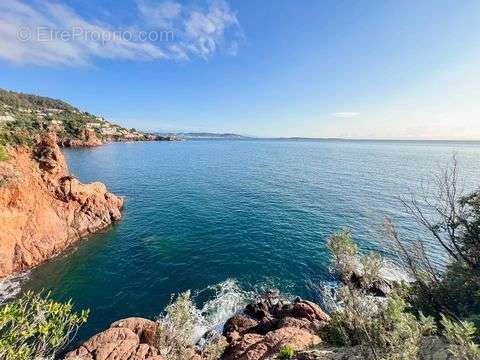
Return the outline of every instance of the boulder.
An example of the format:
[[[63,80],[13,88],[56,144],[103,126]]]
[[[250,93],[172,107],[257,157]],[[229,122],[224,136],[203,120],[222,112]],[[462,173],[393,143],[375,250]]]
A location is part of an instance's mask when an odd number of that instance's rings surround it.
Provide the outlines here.
[[[128,318],[113,323],[110,328],[92,337],[75,350],[67,354],[63,360],[163,360],[155,346],[155,323],[149,320],[140,318]]]
[[[138,334],[127,328],[115,327],[106,330],[96,335],[91,338],[77,349],[67,354],[64,358],[66,360],[126,360],[132,359],[137,360],[162,360],[162,358],[158,353],[157,349],[147,344],[141,343]]]
[[[223,359],[234,360],[258,360],[265,359],[275,356],[284,346],[288,345],[298,352],[321,343],[321,338],[317,335],[330,318],[319,306],[309,301],[298,299],[292,302],[280,297],[276,292],[269,292],[257,302],[247,305],[243,314],[232,317],[226,324],[224,328],[224,334],[228,343]]]

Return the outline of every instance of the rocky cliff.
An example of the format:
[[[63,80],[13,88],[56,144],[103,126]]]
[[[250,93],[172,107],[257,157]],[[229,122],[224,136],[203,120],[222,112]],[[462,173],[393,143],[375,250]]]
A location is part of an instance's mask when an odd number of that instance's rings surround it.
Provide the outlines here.
[[[122,199],[108,192],[104,184],[100,183],[83,184],[69,174],[64,157],[57,144],[56,136],[52,133],[46,136],[32,147],[9,148],[8,159],[0,162],[0,278],[32,267],[60,253],[70,245],[84,236],[104,228],[121,218]]]

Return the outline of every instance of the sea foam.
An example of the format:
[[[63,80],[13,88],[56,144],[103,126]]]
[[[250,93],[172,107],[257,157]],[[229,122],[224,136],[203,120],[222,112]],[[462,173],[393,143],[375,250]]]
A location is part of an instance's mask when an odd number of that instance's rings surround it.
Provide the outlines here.
[[[20,293],[22,285],[29,277],[29,270],[18,274],[12,275],[0,281],[0,304],[2,304],[9,300],[14,298]]]

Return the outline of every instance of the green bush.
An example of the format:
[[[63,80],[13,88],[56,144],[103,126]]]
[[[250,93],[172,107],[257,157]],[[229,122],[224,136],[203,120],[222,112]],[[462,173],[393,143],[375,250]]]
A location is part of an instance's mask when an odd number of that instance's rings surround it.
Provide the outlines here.
[[[342,231],[335,234],[327,241],[327,245],[330,251],[333,258],[333,264],[338,272],[345,278],[349,278],[356,268],[356,260],[358,252],[358,248],[352,239],[351,233],[347,231]]]
[[[363,275],[361,279],[363,287],[368,288],[375,283],[379,278],[380,271],[383,265],[383,258],[379,253],[375,252],[370,252],[369,254],[361,257],[360,261],[363,269],[362,274]]]
[[[451,320],[442,314],[442,318],[441,323],[444,329],[443,334],[449,344],[449,350],[455,359],[462,360],[476,360],[480,359],[480,346],[474,343],[474,335],[476,332],[476,328],[472,323],[466,322],[457,322]]]
[[[195,344],[195,340],[194,335],[195,325],[198,321],[198,315],[197,310],[191,298],[190,290],[179,294],[175,301],[171,302],[166,308],[164,313],[157,318],[157,346],[162,356],[167,360],[178,360],[185,359],[190,350]]]
[[[295,355],[295,350],[290,346],[289,345],[285,345],[280,351],[278,355],[278,359],[284,360],[293,359]]]
[[[435,328],[434,318],[424,316],[421,312],[418,317],[413,314],[409,304],[405,301],[402,287],[395,288],[387,298],[379,298],[371,296],[368,292],[369,287],[378,279],[383,260],[379,254],[373,252],[364,256],[359,255],[350,233],[342,232],[331,237],[328,244],[331,251],[334,265],[344,278],[348,278],[354,270],[358,259],[363,266],[360,288],[344,286],[340,289],[341,308],[333,313],[331,321],[324,330],[324,336],[330,343],[343,346],[360,346],[365,358],[382,359],[417,359],[422,338],[434,332]]]
[[[344,286],[341,297],[344,308],[335,312],[325,330],[325,336],[328,342],[342,346],[360,346],[366,358],[383,359],[417,359],[422,337],[431,334],[435,329],[434,320],[430,317],[425,317],[420,313],[418,318],[408,311],[408,305],[399,295],[394,295],[383,301],[366,296],[357,290],[352,290]]]
[[[88,310],[77,313],[73,312],[73,306],[71,302],[61,303],[51,300],[48,295],[43,297],[39,294],[28,292],[22,297],[1,307],[0,312],[0,359],[9,360],[53,359],[58,352],[68,344],[71,336],[75,334],[79,327],[87,321],[88,315]]]
[[[479,335],[478,330],[480,327],[480,269],[471,269],[461,262],[454,262],[448,266],[443,280],[436,291],[438,297],[443,296],[448,303],[446,307],[450,309],[461,318],[475,323],[477,330],[477,335]]]

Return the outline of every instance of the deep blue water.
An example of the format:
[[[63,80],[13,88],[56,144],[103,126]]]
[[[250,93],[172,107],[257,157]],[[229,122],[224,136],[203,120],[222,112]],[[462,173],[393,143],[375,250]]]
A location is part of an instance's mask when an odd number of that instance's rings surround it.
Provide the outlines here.
[[[417,225],[404,213],[396,197],[412,190],[417,191],[420,183],[447,163],[456,151],[467,188],[473,188],[480,180],[480,143],[388,142],[350,141],[268,141],[264,140],[232,141],[207,141],[124,143],[112,144],[94,149],[64,151],[71,171],[84,182],[103,181],[113,193],[126,197],[126,203],[123,220],[103,233],[94,235],[66,254],[32,271],[23,289],[50,289],[55,299],[73,298],[78,308],[91,308],[89,323],[82,328],[79,339],[83,339],[106,327],[115,320],[129,316],[153,317],[162,310],[172,294],[188,289],[199,290],[228,279],[236,279],[242,287],[277,287],[285,292],[316,300],[318,296],[314,285],[331,278],[325,240],[338,229],[349,228],[363,249],[382,249],[380,225],[384,215],[392,216],[405,237],[410,237],[420,233]],[[440,263],[442,256],[432,243],[431,249]]]

